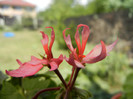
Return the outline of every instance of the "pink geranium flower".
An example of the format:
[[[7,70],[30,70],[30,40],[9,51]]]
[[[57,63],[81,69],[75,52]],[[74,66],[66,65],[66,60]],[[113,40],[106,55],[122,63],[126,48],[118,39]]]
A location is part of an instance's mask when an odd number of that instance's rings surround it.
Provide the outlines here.
[[[90,32],[89,28],[88,26],[83,24],[79,24],[77,27],[77,29],[75,35],[75,39],[77,46],[78,50],[75,48],[73,48],[71,41],[70,35],[69,34],[66,38],[65,33],[65,31],[69,29],[70,28],[65,29],[63,32],[63,36],[66,43],[66,44],[70,50],[71,52],[69,58],[65,57],[66,61],[71,65],[74,67],[83,68],[84,68],[84,64],[86,63],[91,64],[91,63],[95,63],[102,60],[107,56],[109,55],[109,53],[113,48],[116,45],[117,41],[117,40],[113,43],[110,45],[106,46],[102,40],[101,43],[102,44],[97,45],[86,55],[84,55],[84,52],[86,45]],[[78,31],[80,27],[83,27],[82,34],[82,45],[80,42],[79,31]]]
[[[43,32],[41,31],[43,39],[41,41],[44,49],[47,56],[48,57],[43,56],[43,59],[39,59],[33,56],[31,56],[31,60],[28,62],[23,63],[19,60],[17,58],[17,61],[20,66],[19,68],[15,70],[9,71],[6,70],[6,73],[11,76],[16,77],[24,77],[31,76],[35,74],[42,68],[43,68],[44,65],[49,67],[50,69],[50,71],[56,70],[59,66],[60,64],[63,60],[63,55],[61,55],[57,58],[53,58],[53,55],[51,50],[52,48],[53,42],[54,44],[55,35],[53,27],[45,27],[47,28],[51,28],[52,30],[51,35],[51,39],[49,47],[48,44],[49,40],[48,35],[47,35]]]

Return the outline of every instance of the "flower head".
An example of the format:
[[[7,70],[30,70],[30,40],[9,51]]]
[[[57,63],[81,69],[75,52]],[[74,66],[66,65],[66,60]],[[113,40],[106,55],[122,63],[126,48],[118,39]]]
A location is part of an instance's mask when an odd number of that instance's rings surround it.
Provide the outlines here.
[[[31,60],[27,62],[23,63],[19,60],[17,58],[17,61],[20,66],[19,68],[15,70],[9,71],[6,70],[6,73],[11,76],[16,77],[24,77],[31,76],[35,74],[42,68],[43,68],[44,65],[48,66],[50,69],[50,71],[56,70],[59,66],[60,64],[63,60],[63,55],[61,55],[57,58],[53,58],[53,54],[51,50],[52,50],[52,46],[54,42],[55,36],[54,30],[53,27],[47,27],[45,28],[50,28],[52,29],[51,36],[51,40],[49,46],[48,45],[49,40],[48,35],[47,35],[43,32],[41,31],[43,39],[41,41],[45,52],[47,56],[48,57],[43,56],[43,59],[40,59],[33,56],[31,56]]]
[[[75,67],[84,68],[84,64],[86,63],[91,64],[91,63],[95,63],[102,60],[106,57],[116,44],[117,43],[117,39],[115,42],[108,46],[105,45],[103,41],[101,41],[101,44],[97,45],[86,55],[84,55],[84,51],[86,46],[86,42],[87,43],[90,32],[89,28],[88,26],[83,24],[79,24],[77,27],[77,29],[75,35],[75,39],[77,46],[78,49],[74,48],[73,47],[71,41],[70,35],[69,34],[66,38],[65,33],[65,31],[69,29],[70,28],[65,29],[63,32],[63,36],[66,43],[66,44],[70,50],[71,52],[69,58],[66,58],[65,56],[66,61],[71,65]],[[79,28],[82,27],[83,27],[82,34],[82,44],[80,41],[79,32]]]

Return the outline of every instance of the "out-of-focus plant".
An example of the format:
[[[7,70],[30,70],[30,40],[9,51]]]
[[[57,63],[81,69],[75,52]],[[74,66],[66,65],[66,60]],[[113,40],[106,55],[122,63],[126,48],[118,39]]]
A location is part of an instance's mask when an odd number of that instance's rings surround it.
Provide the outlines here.
[[[122,99],[133,99],[133,93],[132,95],[133,89],[133,72],[131,73],[130,73],[127,77],[125,82],[123,86],[123,94]]]
[[[111,12],[121,10],[128,10],[129,12],[129,16],[130,18],[133,12],[133,8],[132,4],[133,6],[133,1],[131,0],[94,0],[89,4],[87,4],[93,7],[89,7],[89,6],[87,7],[93,10],[93,13],[100,13]]]
[[[0,26],[0,30],[4,30],[4,26]]]
[[[16,21],[14,25],[13,23],[12,29],[15,31],[19,31],[23,29],[23,28],[22,24],[21,24]]]
[[[133,5],[132,7],[133,3],[133,0],[124,0],[123,6],[127,9],[129,10],[129,17],[132,17],[133,15]]]
[[[33,19],[29,17],[23,17],[22,20],[22,27],[32,29],[34,29],[33,23]]]

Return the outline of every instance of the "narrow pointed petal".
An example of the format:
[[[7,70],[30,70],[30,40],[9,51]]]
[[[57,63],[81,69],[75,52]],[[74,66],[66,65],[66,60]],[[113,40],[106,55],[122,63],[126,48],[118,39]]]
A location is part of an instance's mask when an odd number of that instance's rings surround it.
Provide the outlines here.
[[[71,39],[69,34],[66,38],[65,33],[65,31],[71,28],[68,28],[63,31],[63,36],[66,43],[66,44],[71,51],[71,53],[74,49],[72,45]]]
[[[95,63],[102,60],[107,56],[107,53],[106,53],[106,47],[103,41],[101,41],[101,46],[99,45],[96,46],[89,54],[89,55],[84,58],[83,58],[82,63],[89,63],[90,64],[90,63]],[[90,56],[89,56],[90,55]]]
[[[53,57],[52,52],[51,53],[52,46],[54,42],[55,38],[55,33],[53,27],[45,27],[47,28],[51,28],[52,29],[51,34],[51,39],[49,47],[49,52],[50,50],[51,57]]]
[[[31,65],[31,64],[26,63],[24,64],[23,65],[18,68],[20,69],[13,70],[11,71],[7,71],[6,69],[6,73],[11,76],[14,77],[26,77],[31,76],[37,73],[37,72],[44,66],[40,64],[35,66]]]
[[[44,64],[48,64],[48,61],[45,59],[39,59],[33,56],[31,56],[31,61],[27,62],[28,63],[32,65]]]
[[[51,64],[50,65],[51,69],[48,71],[53,71],[57,69],[58,67],[57,63],[53,61],[49,63]]]
[[[112,50],[117,43],[118,42],[118,38],[116,41],[106,47],[107,53],[108,55],[111,50],[112,52]]]
[[[82,50],[81,47],[81,43],[80,42],[79,31],[78,31],[80,27],[78,24],[77,29],[75,35],[75,39],[78,49],[80,55]]]
[[[48,44],[49,38],[48,40],[48,35],[44,34],[44,32],[40,31],[42,33],[43,39],[41,41],[46,54],[49,55]]]
[[[17,63],[21,66],[23,63],[18,59],[16,59]]]
[[[86,25],[81,24],[78,26],[82,27],[80,26],[84,26],[82,33],[82,54],[83,54],[86,46],[86,42],[87,43],[90,32],[89,27]]]

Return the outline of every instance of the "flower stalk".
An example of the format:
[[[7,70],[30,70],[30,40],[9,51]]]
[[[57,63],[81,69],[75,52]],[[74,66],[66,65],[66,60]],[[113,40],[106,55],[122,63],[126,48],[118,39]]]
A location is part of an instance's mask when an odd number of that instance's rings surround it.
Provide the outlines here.
[[[54,70],[54,71],[60,79],[67,90],[67,85],[65,81],[60,73],[58,69]]]
[[[70,85],[69,89],[70,88],[71,91],[73,87],[77,77],[80,70],[80,68],[76,68],[75,74],[71,84]]]
[[[70,87],[69,85],[66,91],[66,95],[65,93],[64,99],[68,99],[69,93],[72,89],[75,83],[77,77],[80,70],[80,68],[76,68],[76,69],[75,73],[74,78],[72,76],[73,76],[74,72],[75,69],[74,68],[71,76],[72,78],[73,78],[72,82],[70,83]],[[71,78],[69,79],[71,80]]]
[[[73,67],[72,72],[70,79],[68,83],[68,87],[69,86],[72,80],[74,74],[75,68],[74,69]]]
[[[60,90],[61,87],[57,87],[53,88],[49,88],[41,90],[38,92],[36,94],[32,99],[37,99],[38,96],[42,93],[48,91]]]

